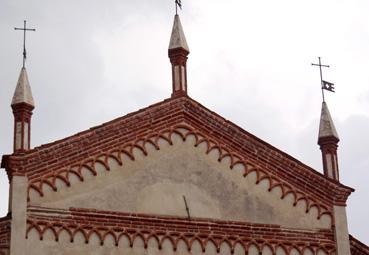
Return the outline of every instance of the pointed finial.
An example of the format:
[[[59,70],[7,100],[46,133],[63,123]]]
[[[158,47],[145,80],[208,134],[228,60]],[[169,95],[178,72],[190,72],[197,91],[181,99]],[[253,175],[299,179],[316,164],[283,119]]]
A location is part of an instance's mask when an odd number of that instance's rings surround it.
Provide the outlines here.
[[[323,102],[322,105],[320,121],[319,132],[319,139],[323,138],[332,137],[337,139],[338,141],[339,139],[339,137],[335,127],[326,102]]]
[[[22,67],[19,77],[16,87],[11,104],[12,106],[21,103],[25,103],[29,105],[34,107],[34,102],[28,78],[27,72],[25,67]]]
[[[183,30],[179,16],[176,14],[174,18],[174,21],[171,36],[169,46],[169,50],[175,49],[177,48],[181,48],[189,52],[189,48],[187,44],[187,43]]]
[[[327,177],[336,181],[339,181],[339,176],[338,157],[337,153],[339,138],[335,127],[327,106],[326,102],[322,102],[322,108],[320,121],[319,132],[318,143],[320,147],[322,155],[322,159],[324,174]]]
[[[22,67],[16,87],[13,98],[11,103],[11,107],[13,112],[14,118],[14,136],[13,143],[14,153],[22,153],[30,149],[31,137],[31,122],[32,112],[34,108],[34,101],[32,95],[31,88],[29,84],[26,68]]]
[[[187,95],[187,57],[190,53],[180,20],[178,15],[176,13],[174,20],[170,41],[169,45],[168,54],[170,61],[172,65],[172,97],[185,96]]]

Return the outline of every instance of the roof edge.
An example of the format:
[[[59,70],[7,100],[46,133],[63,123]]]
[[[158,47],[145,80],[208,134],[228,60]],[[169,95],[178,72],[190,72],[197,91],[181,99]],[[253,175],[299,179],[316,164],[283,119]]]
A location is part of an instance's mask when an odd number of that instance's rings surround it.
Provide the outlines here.
[[[369,248],[368,246],[357,239],[350,234],[349,236],[351,252],[355,251],[356,252],[351,254],[355,255],[353,254],[362,255],[369,255]]]
[[[106,127],[110,124],[117,122],[126,118],[134,115],[139,114],[147,110],[156,106],[162,105],[180,98],[173,98],[169,97],[160,102],[155,103],[148,106],[140,109],[136,111],[128,113],[124,115],[103,123],[89,128],[73,134],[64,138],[59,139],[55,141],[39,145],[31,149],[26,151],[21,154],[17,153],[18,154],[15,153],[3,155],[3,159],[2,161],[6,160],[4,158],[6,155],[6,158],[10,157],[14,157],[14,156],[22,158],[23,157],[27,157],[31,156],[31,154],[41,149],[46,149],[72,139],[81,137],[81,135],[87,135],[97,129]]]
[[[53,153],[52,150],[70,146],[73,143],[87,138],[91,135],[104,131],[116,124],[125,125],[130,122],[130,117],[141,119],[141,114],[148,113],[154,109],[159,110],[159,114],[165,115],[166,111],[160,113],[163,109],[167,109],[165,105],[176,107],[173,111],[182,111],[184,120],[188,118],[185,116],[191,112],[191,105],[196,108],[194,114],[202,115],[219,123],[224,127],[220,132],[236,132],[243,141],[249,140],[253,143],[259,144],[273,154],[277,153],[281,155],[276,157],[283,157],[289,159],[291,169],[303,174],[300,178],[294,185],[296,185],[306,180],[306,176],[312,178],[312,182],[321,180],[322,185],[331,187],[332,193],[329,193],[333,204],[345,205],[347,197],[355,190],[338,182],[334,181],[328,179],[322,174],[286,153],[278,149],[238,126],[222,117],[188,96],[175,98],[169,98],[162,101],[102,124],[76,134],[54,142],[39,146],[21,155],[20,154],[4,155],[2,165],[8,172],[13,168],[17,170],[13,174],[21,174],[23,170],[18,167],[25,163],[29,163],[29,159],[42,153],[45,157]],[[227,144],[233,142],[226,137],[220,142]],[[293,171],[290,173],[283,171],[283,174],[293,175]],[[233,147],[233,151],[239,151],[240,148]],[[165,116],[166,120],[172,118],[174,116]],[[194,123],[191,119],[188,119],[190,125]],[[276,169],[272,174],[275,174],[280,170]],[[127,128],[131,128],[128,124]],[[285,178],[290,179],[291,176]],[[36,165],[33,163],[33,167]]]
[[[279,149],[267,142],[247,131],[233,122],[226,119],[220,115],[206,107],[200,103],[190,97],[188,97],[191,101],[201,107],[205,110],[209,112],[209,114],[214,115],[218,118],[220,119],[234,128],[246,134],[254,139],[260,143],[264,145],[281,154],[297,164],[308,170],[313,173],[316,177],[321,178],[325,179],[324,180],[329,182],[337,187],[340,187],[350,192],[350,193],[355,191],[355,189],[339,182],[326,177],[324,174],[309,166],[304,163],[296,158],[285,152]]]

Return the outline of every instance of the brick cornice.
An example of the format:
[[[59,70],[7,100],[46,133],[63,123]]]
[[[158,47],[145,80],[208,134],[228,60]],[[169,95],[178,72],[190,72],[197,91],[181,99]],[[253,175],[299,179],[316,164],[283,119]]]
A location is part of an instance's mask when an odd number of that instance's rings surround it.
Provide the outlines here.
[[[269,172],[274,173],[279,176],[283,176],[287,182],[294,185],[299,188],[304,187],[310,191],[314,191],[314,194],[321,197],[327,196],[332,199],[334,204],[344,206],[348,196],[355,190],[327,177],[306,165],[284,152],[278,149],[241,128],[230,121],[225,119],[216,113],[208,109],[189,97],[189,99],[185,104],[186,108],[185,117],[189,124],[206,131],[212,137],[220,141],[232,150],[254,161],[263,168]]]
[[[12,110],[13,108],[13,113],[16,114],[20,112],[25,112],[31,115],[32,115],[32,112],[34,108],[34,106],[27,103],[21,102],[23,103],[19,103],[12,105],[11,106]]]
[[[0,249],[9,249],[10,245],[10,236],[11,224],[11,220],[9,216],[2,218],[0,218]]]
[[[350,239],[351,255],[369,255],[369,247],[355,238],[351,235],[350,234]]]
[[[207,144],[209,150],[216,146],[224,157],[229,155],[232,159],[231,169],[237,162],[246,165],[250,164],[253,168],[257,168],[260,178],[268,178],[272,189],[276,185],[281,185],[282,189],[293,193],[296,199],[305,199],[310,206],[316,203],[326,206],[322,211],[329,210],[332,204],[345,205],[348,195],[354,190],[339,183],[327,179],[321,174],[285,153],[277,149],[215,113],[185,95],[184,97],[168,99],[164,101],[64,139],[31,150],[22,155],[16,155],[4,156],[2,164],[11,175],[26,174],[34,188],[40,189],[44,182],[53,187],[53,180],[46,180],[50,178],[57,178],[57,173],[74,168],[81,168],[84,164],[91,168],[96,161],[106,158],[114,151],[132,149],[140,146],[146,156],[145,149],[142,145],[142,141],[155,144],[155,140],[166,132],[173,132],[182,125],[186,126],[187,130],[193,133],[199,133],[201,137]]]
[[[307,231],[283,228],[277,225],[257,224],[233,221],[226,221],[202,218],[193,218],[190,222],[187,218],[129,213],[72,208],[66,210],[34,207],[28,209],[27,234],[32,230],[36,230],[41,241],[46,230],[50,230],[54,235],[55,241],[59,241],[59,236],[62,231],[67,232],[72,243],[75,235],[80,232],[88,243],[92,234],[97,235],[102,246],[107,236],[112,237],[118,247],[121,237],[127,237],[132,248],[136,238],[142,238],[146,249],[150,238],[154,238],[157,242],[160,250],[164,240],[169,240],[175,252],[180,239],[186,243],[188,250],[192,249],[193,242],[198,240],[204,252],[207,243],[212,241],[218,252],[223,242],[228,243],[232,253],[238,243],[246,250],[251,244],[255,244],[261,252],[264,246],[269,246],[274,252],[279,246],[287,252],[294,248],[301,251],[307,248],[311,249],[315,252],[321,249],[328,254],[334,253],[335,247],[334,235],[331,230],[325,230]]]

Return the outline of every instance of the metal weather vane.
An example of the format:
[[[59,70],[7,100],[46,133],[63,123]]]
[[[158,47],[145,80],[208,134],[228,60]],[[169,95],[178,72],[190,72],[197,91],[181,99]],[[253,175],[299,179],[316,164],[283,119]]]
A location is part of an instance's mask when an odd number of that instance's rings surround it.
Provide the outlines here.
[[[331,67],[329,65],[325,65],[321,64],[321,59],[322,58],[318,57],[319,63],[317,64],[310,64],[313,66],[319,66],[320,72],[321,86],[323,102],[325,102],[324,94],[324,90],[327,90],[331,92],[335,92],[335,88],[333,83],[323,80],[322,71],[322,67],[327,67],[327,68]]]
[[[181,0],[175,0],[176,14],[177,16],[178,12],[178,6],[181,10],[182,9],[182,5]]]
[[[23,32],[23,68],[25,67],[26,53],[26,45],[25,47],[26,39],[26,32],[29,31],[36,31],[36,29],[27,28],[26,25],[26,20],[24,20],[24,27],[22,28],[18,28],[16,27],[13,29],[18,30],[22,30]]]

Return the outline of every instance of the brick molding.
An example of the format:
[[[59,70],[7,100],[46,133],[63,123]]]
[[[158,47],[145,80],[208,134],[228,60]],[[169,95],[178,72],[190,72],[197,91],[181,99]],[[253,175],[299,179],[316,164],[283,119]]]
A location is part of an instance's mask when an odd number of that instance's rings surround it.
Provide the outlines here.
[[[173,250],[177,251],[177,246],[180,241],[184,242],[188,250],[191,251],[195,243],[199,244],[203,253],[211,242],[218,253],[223,245],[227,245],[232,255],[237,247],[246,251],[253,245],[261,253],[266,246],[275,254],[277,249],[281,249],[288,255],[292,249],[298,250],[299,254],[304,254],[305,250],[309,250],[316,254],[320,251],[326,254],[334,254],[335,250],[334,236],[330,230],[307,231],[283,228],[277,225],[263,224],[256,224],[233,221],[228,221],[199,218],[195,218],[190,221],[186,218],[128,213],[72,208],[65,210],[36,207],[30,207],[28,214],[27,239],[30,232],[34,230],[38,233],[39,240],[43,240],[45,234],[48,230],[57,243],[61,233],[67,234],[70,242],[74,242],[76,235],[82,235],[85,243],[89,243],[93,235],[98,238],[101,246],[109,238],[113,240],[115,245],[119,246],[122,238],[126,238],[129,242],[129,246],[133,247],[137,240],[142,241],[146,250],[149,245],[149,241],[154,239],[156,248],[162,249],[163,242],[169,241]]]

